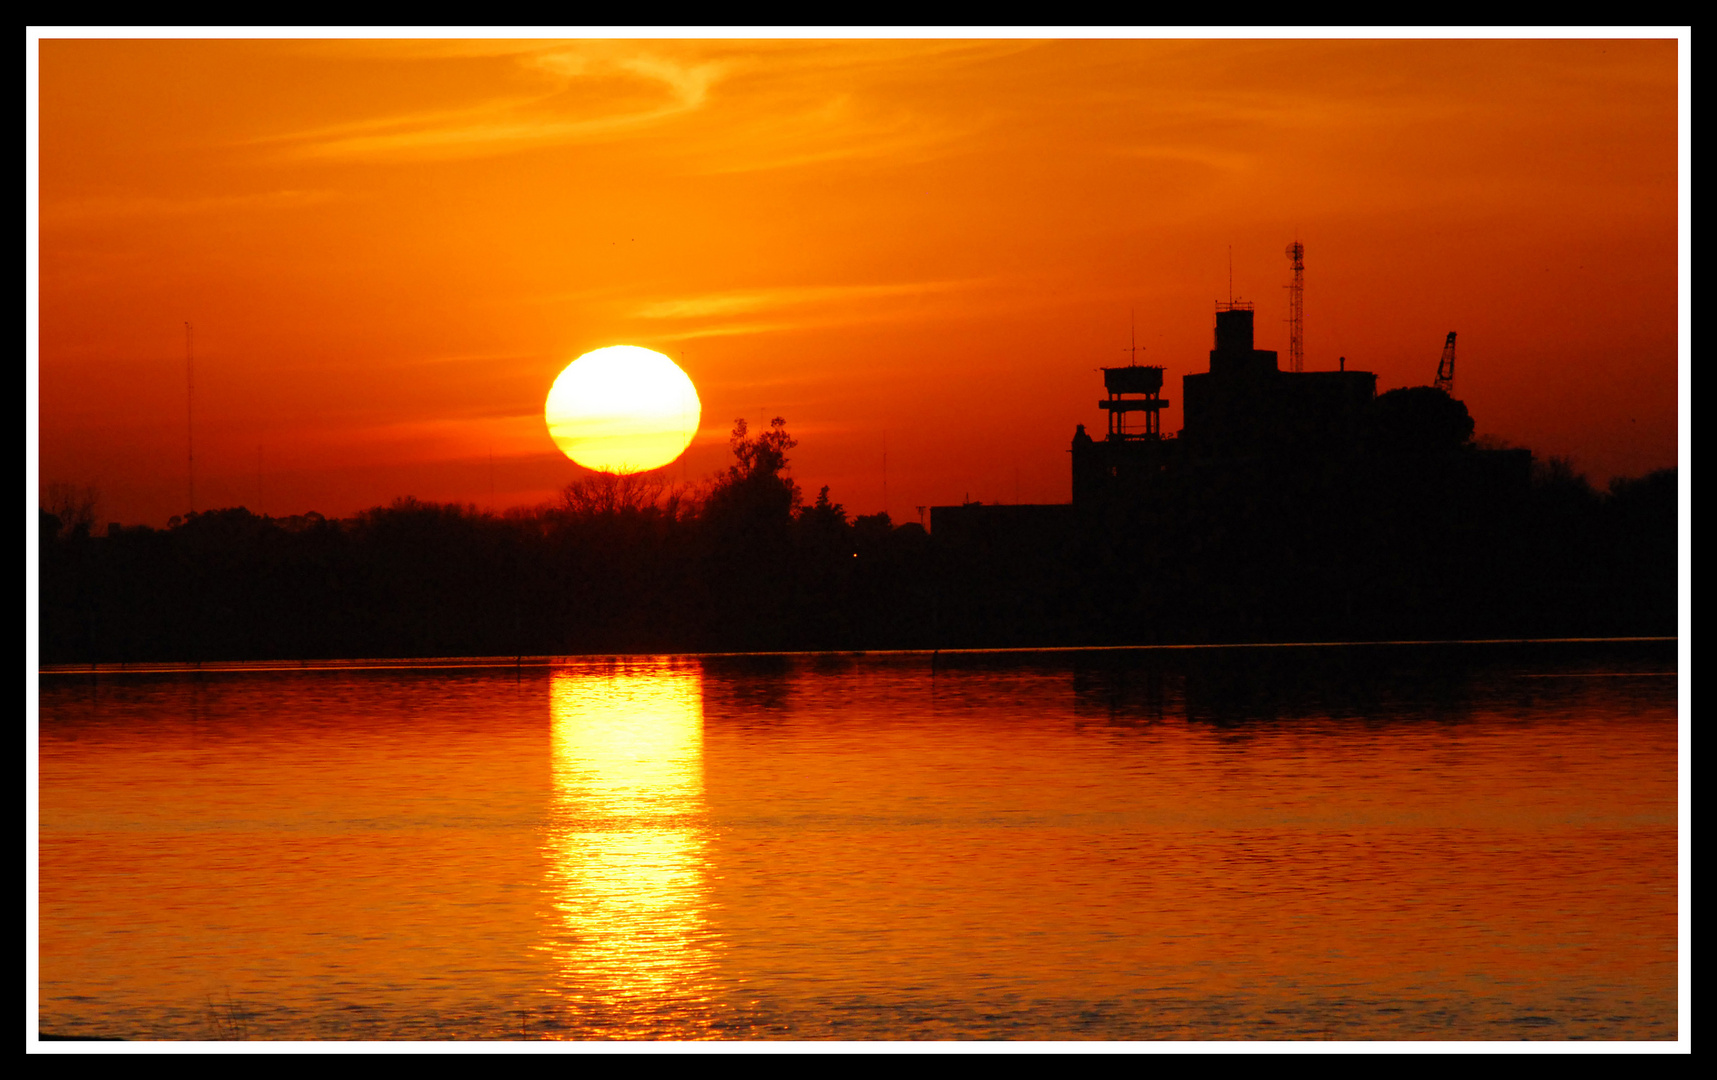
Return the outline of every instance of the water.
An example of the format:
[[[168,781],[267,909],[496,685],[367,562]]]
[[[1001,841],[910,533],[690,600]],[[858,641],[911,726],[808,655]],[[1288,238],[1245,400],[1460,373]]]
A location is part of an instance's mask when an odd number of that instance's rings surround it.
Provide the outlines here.
[[[1673,643],[1592,646],[1392,647],[870,657],[636,658],[525,666],[45,675],[40,682],[40,1026],[46,1034],[160,1039],[1676,1039],[1676,704]]]

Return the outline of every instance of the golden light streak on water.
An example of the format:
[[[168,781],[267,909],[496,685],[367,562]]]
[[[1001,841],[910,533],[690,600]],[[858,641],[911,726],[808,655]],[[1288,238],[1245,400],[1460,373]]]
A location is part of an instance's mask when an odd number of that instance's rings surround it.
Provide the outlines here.
[[[66,674],[41,681],[38,1020],[45,1034],[110,1039],[1672,1039],[1683,1033],[1678,967],[1677,687],[1664,645],[1572,644],[1543,648],[1242,650],[1051,656],[660,658],[526,668]]]
[[[555,915],[548,947],[559,966],[561,1002],[615,1034],[649,1035],[663,1024],[673,1024],[680,1035],[708,1000],[713,947],[705,915],[709,901],[704,800],[701,669],[648,664],[604,670],[558,670],[551,677],[553,805],[546,837],[547,872]]]

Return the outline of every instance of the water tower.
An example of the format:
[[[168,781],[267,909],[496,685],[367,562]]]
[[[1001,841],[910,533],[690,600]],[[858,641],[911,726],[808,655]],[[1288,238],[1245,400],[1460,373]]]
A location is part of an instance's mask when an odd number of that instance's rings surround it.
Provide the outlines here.
[[[1164,367],[1148,365],[1129,365],[1102,369],[1108,397],[1097,404],[1109,413],[1107,438],[1112,441],[1160,439],[1159,412],[1170,403],[1160,397]],[[1128,416],[1134,413],[1143,414],[1143,429],[1129,427]]]

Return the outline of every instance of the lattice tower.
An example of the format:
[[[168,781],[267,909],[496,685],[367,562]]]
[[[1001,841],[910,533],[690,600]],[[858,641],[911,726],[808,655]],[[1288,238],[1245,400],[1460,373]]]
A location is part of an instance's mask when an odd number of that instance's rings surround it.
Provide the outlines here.
[[[1291,261],[1293,273],[1292,283],[1286,287],[1290,293],[1290,330],[1289,353],[1291,371],[1300,372],[1304,370],[1304,345],[1303,300],[1304,276],[1303,245],[1297,240],[1286,248],[1286,254]]]

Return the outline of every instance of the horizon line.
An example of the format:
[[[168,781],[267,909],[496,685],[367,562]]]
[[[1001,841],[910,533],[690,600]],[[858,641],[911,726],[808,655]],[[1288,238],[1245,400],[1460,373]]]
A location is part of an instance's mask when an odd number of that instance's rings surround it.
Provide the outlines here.
[[[38,669],[37,675],[128,674],[206,672],[475,669],[515,667],[549,668],[599,660],[620,661],[654,658],[706,659],[710,658],[924,656],[1049,653],[1390,646],[1618,643],[1627,642],[1677,642],[1678,635],[1658,636],[1365,640],[1308,642],[1262,642],[1117,645],[1025,646],[983,648],[840,650],[793,650],[555,654],[515,657],[511,663],[503,656],[482,656],[292,660],[148,662],[134,665],[126,662],[79,665],[49,665]],[[1675,674],[1679,672],[1620,673],[1643,676]]]

